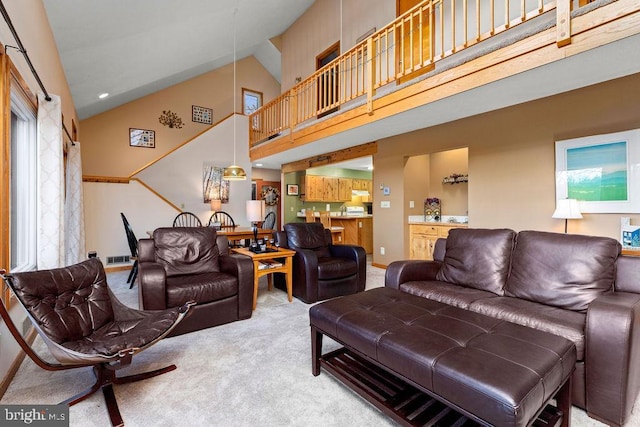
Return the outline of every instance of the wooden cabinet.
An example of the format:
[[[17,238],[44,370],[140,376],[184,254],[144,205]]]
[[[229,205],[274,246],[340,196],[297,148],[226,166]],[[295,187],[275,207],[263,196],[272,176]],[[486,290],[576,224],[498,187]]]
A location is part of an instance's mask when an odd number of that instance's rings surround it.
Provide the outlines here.
[[[324,180],[322,176],[306,175],[301,178],[300,185],[303,191],[302,195],[303,195],[302,199],[306,201],[322,201],[324,193]]]
[[[361,201],[366,202],[372,201],[372,181],[364,179],[329,177],[325,176],[305,175],[301,179],[300,186],[302,190],[302,200],[309,202],[317,201],[322,202],[343,202],[352,200],[352,190],[365,190],[369,192],[370,196],[362,196]]]
[[[373,253],[373,233],[372,218],[369,217],[365,218],[357,218],[358,228],[358,245],[363,247],[367,254]]]
[[[335,201],[339,201],[339,179],[332,177],[323,177],[323,201],[329,201],[327,202]]]
[[[433,260],[433,252],[437,238],[446,238],[452,228],[465,227],[465,225],[423,224],[410,224],[410,259],[427,260]]]
[[[356,245],[364,247],[366,253],[373,253],[373,234],[372,217],[352,217],[348,218],[340,217],[333,217],[331,220],[331,226],[340,226],[344,227],[344,244]]]
[[[353,185],[353,179],[349,178],[339,178],[338,181],[338,195],[339,201],[351,201],[352,195]]]

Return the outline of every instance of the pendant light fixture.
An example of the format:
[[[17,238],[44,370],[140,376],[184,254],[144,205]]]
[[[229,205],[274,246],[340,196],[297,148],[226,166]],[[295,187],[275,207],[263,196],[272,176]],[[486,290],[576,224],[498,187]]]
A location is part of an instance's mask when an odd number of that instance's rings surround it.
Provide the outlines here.
[[[233,28],[233,164],[223,170],[223,179],[233,181],[246,180],[246,173],[243,168],[236,164],[236,20],[237,8],[234,9]]]

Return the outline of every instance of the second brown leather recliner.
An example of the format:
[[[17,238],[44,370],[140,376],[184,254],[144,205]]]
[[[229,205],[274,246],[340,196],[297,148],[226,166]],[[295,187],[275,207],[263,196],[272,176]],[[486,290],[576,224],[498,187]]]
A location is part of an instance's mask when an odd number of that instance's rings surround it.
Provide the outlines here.
[[[178,306],[192,300],[198,304],[191,309],[191,315],[173,330],[172,336],[248,318],[252,316],[253,282],[253,265],[251,259],[241,255],[229,254],[227,236],[217,236],[216,230],[210,227],[173,227],[155,229],[153,239],[139,239],[139,296],[140,306],[146,310],[155,310]]]
[[[332,245],[330,231],[318,222],[314,223],[291,223],[284,225],[284,231],[278,231],[273,233],[275,241],[280,247],[296,250],[296,254],[293,258],[293,295],[306,303],[311,303],[339,296],[353,294],[364,290],[366,279],[366,253],[362,247],[353,245]],[[284,288],[284,281],[281,277],[276,277],[276,287]]]

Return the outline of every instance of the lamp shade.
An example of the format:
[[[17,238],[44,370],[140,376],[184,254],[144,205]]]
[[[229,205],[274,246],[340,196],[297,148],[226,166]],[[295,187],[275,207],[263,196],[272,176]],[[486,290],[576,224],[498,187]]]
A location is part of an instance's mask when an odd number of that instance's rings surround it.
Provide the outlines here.
[[[242,180],[246,180],[246,173],[243,168],[237,165],[232,165],[224,169],[223,175],[223,179],[226,180],[237,181]]]
[[[553,213],[552,218],[566,219],[579,219],[583,218],[579,208],[578,201],[575,199],[561,199],[556,201],[556,209]]]
[[[216,212],[221,210],[221,200],[217,199],[211,199],[210,203],[211,209],[212,211]]]
[[[246,203],[246,213],[248,221],[252,222],[256,222],[263,221],[265,214],[265,200],[248,200]]]

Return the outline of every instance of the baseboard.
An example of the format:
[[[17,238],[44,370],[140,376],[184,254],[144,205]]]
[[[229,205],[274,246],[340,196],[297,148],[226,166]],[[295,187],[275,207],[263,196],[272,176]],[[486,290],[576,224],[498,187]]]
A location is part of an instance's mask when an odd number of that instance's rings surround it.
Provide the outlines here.
[[[2,399],[9,386],[10,385],[26,355],[27,354],[23,351],[21,349],[8,371],[7,374],[0,383],[0,399]],[[25,340],[29,346],[31,346],[36,337],[37,333],[33,327],[32,327]]]
[[[109,267],[105,266],[103,270],[107,273],[122,271],[127,270],[131,270],[133,264],[129,264],[127,265],[115,266]]]
[[[387,268],[387,265],[375,263],[372,263],[372,266],[375,267],[385,269]]]

